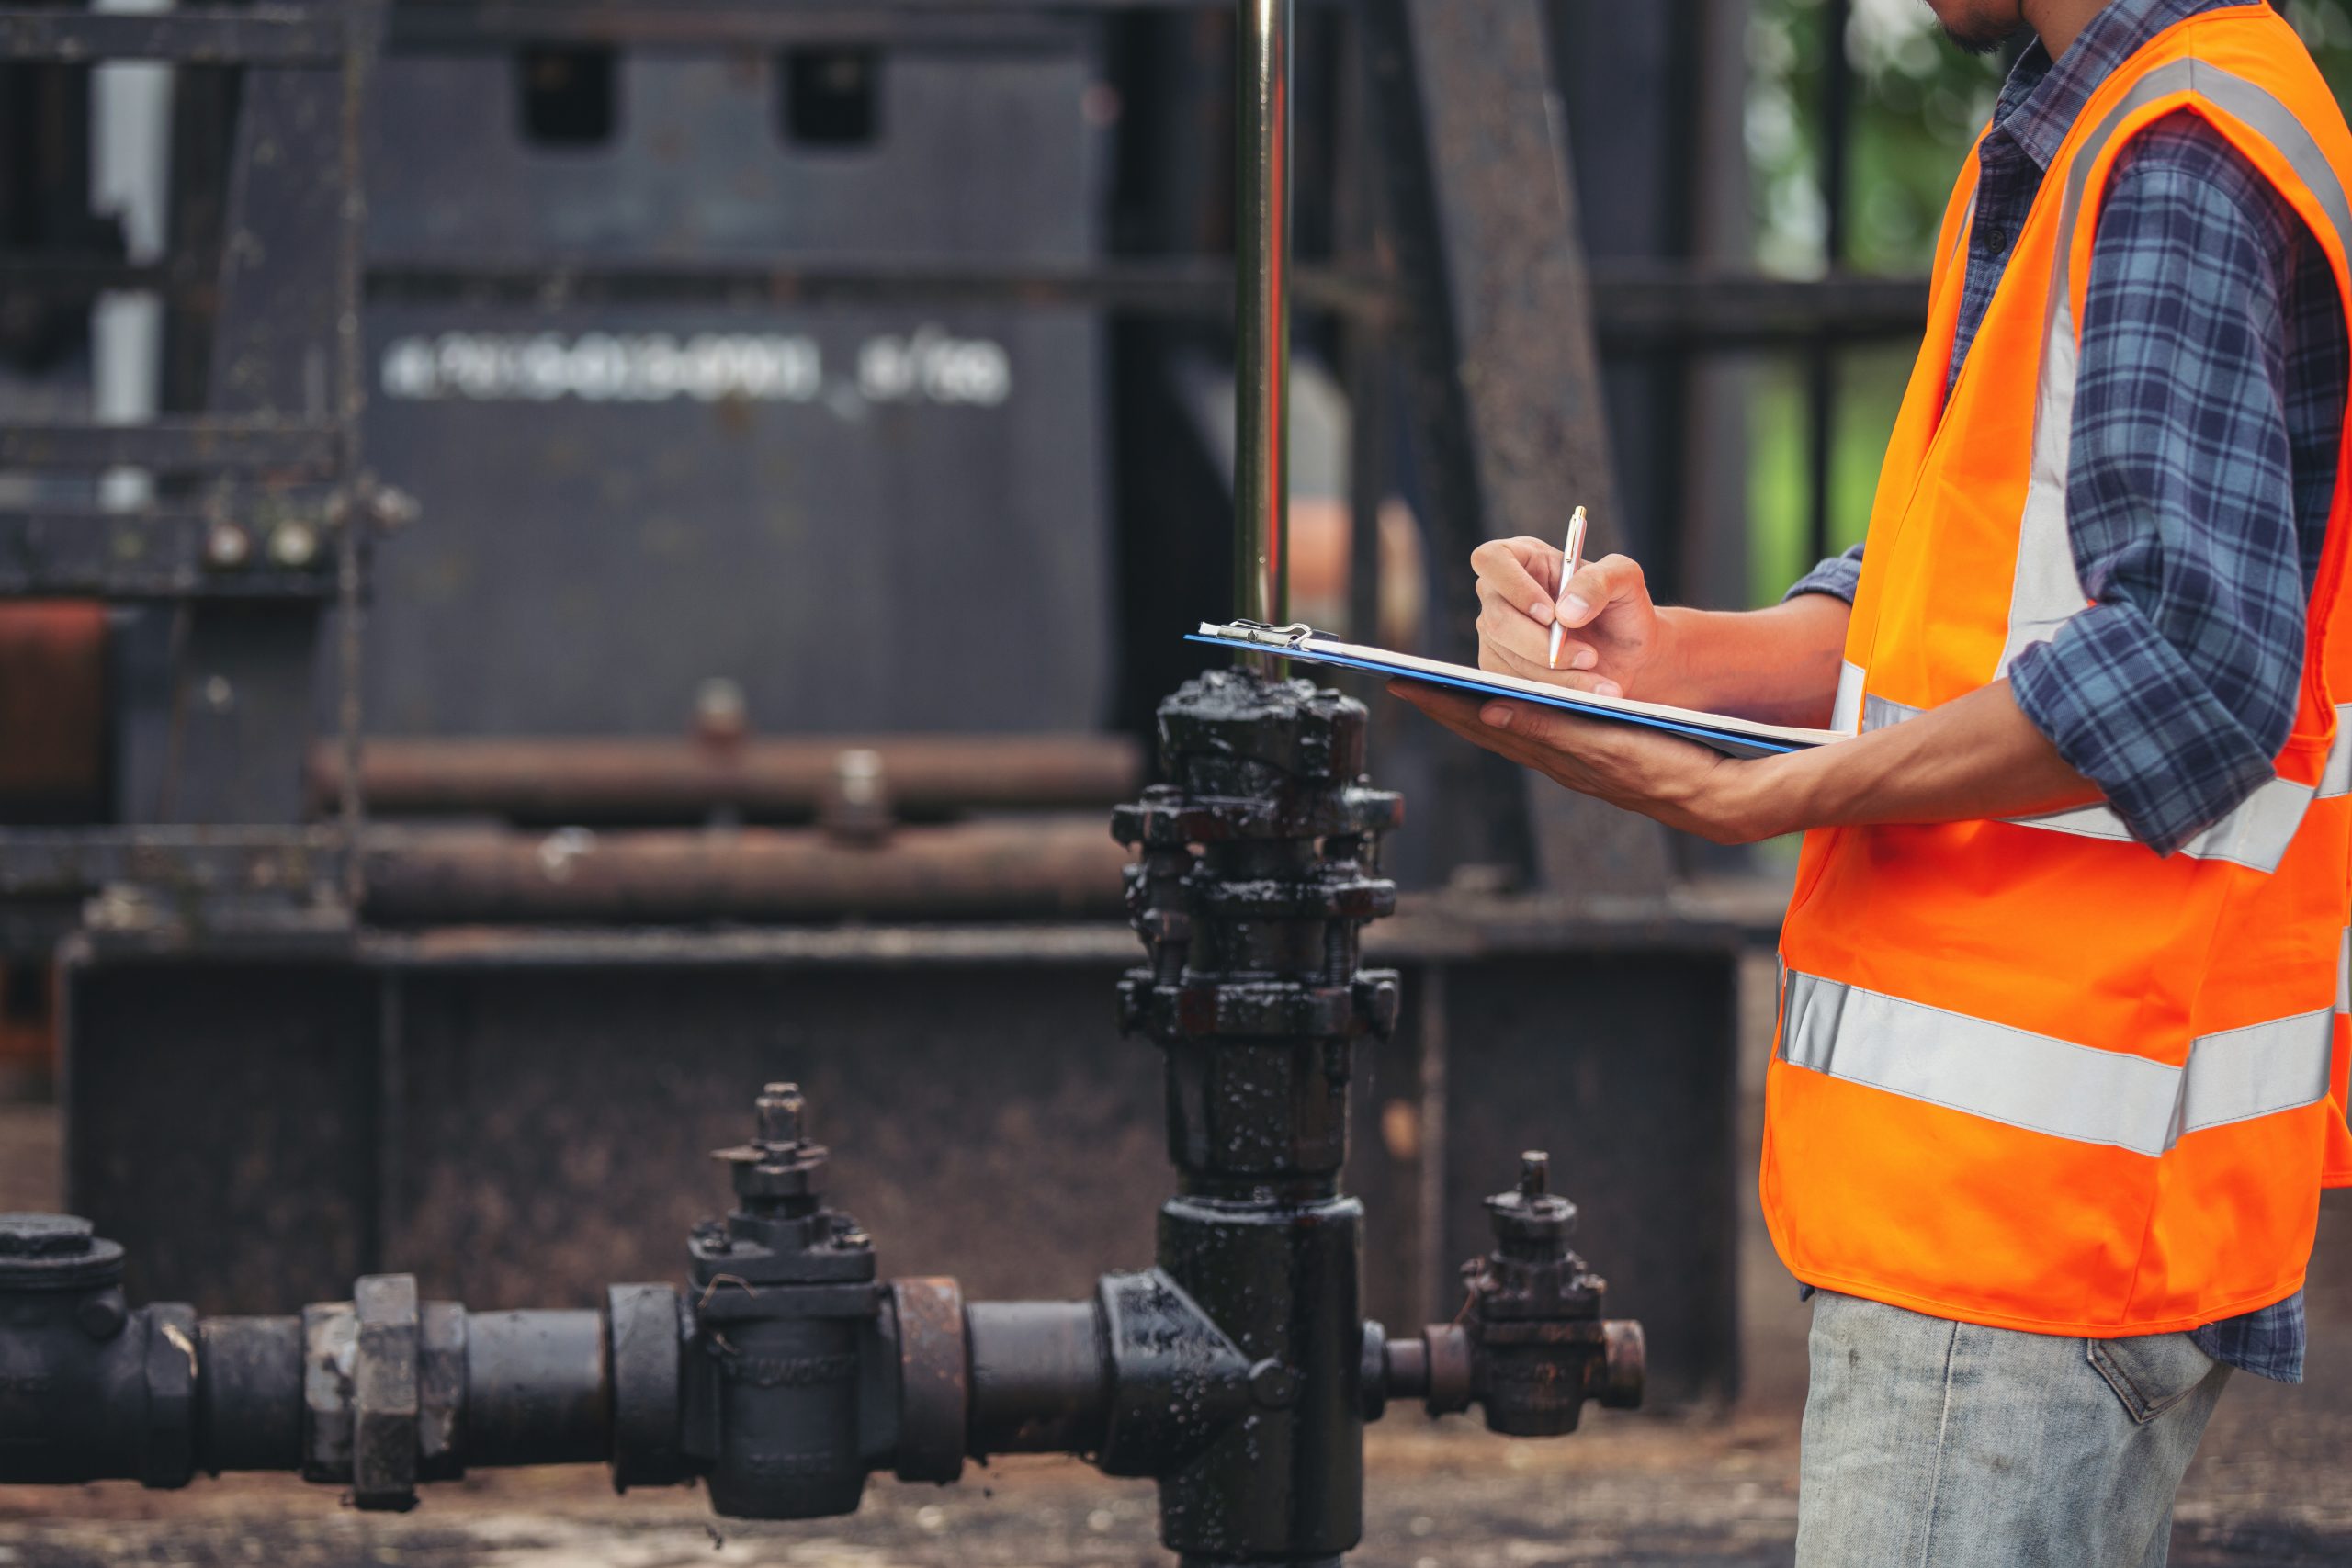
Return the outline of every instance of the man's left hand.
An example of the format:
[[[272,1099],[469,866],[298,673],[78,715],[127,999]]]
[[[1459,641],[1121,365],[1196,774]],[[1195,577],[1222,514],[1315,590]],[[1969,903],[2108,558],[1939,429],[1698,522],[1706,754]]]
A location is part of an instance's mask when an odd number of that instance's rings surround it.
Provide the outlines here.
[[[1581,719],[1538,705],[1482,699],[1421,682],[1393,681],[1386,690],[1474,743],[1544,774],[1562,785],[1722,844],[1750,843],[1781,830],[1766,821],[1755,774],[1758,762],[1730,759],[1697,742],[1635,726]]]

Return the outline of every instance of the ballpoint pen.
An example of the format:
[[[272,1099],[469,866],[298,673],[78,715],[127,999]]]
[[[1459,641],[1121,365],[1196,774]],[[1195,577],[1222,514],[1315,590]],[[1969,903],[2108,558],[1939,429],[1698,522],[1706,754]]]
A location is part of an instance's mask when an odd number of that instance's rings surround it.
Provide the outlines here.
[[[1563,560],[1555,611],[1551,631],[1546,667],[1556,670],[1564,635],[1564,627],[1558,617],[1558,596],[1565,596],[1569,581],[1580,568],[1587,525],[1586,508],[1580,505],[1576,508],[1569,524],[1563,549]]]

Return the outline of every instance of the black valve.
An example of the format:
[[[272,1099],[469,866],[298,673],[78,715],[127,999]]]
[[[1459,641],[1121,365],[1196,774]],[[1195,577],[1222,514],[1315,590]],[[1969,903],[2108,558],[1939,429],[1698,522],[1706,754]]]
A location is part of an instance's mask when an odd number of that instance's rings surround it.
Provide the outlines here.
[[[151,1486],[181,1486],[195,1470],[198,1316],[185,1304],[157,1304],[130,1312],[120,1286],[124,1258],[120,1246],[95,1235],[88,1221],[65,1215],[0,1213],[0,1449],[12,1456],[7,1480],[67,1483],[106,1477],[136,1477]]]
[[[1642,1398],[1645,1359],[1639,1324],[1601,1320],[1605,1284],[1568,1246],[1577,1213],[1572,1201],[1548,1190],[1548,1155],[1532,1150],[1522,1156],[1519,1187],[1487,1200],[1496,1241],[1495,1250],[1464,1267],[1471,1300],[1463,1324],[1468,1334],[1473,1390],[1491,1430],[1520,1437],[1555,1436],[1575,1430],[1584,1401],[1592,1397],[1611,1408],[1634,1408]]]
[[[757,1100],[757,1134],[751,1143],[716,1152],[729,1168],[739,1203],[727,1219],[699,1225],[690,1238],[691,1293],[696,1325],[685,1388],[685,1450],[707,1466],[713,1505],[722,1513],[740,1517],[808,1518],[854,1512],[868,1474],[861,1432],[862,1345],[880,1316],[881,1302],[871,1240],[852,1218],[824,1207],[820,1184],[829,1156],[805,1134],[805,1104],[797,1085],[770,1083]]]
[[[1522,1156],[1519,1186],[1486,1201],[1497,1241],[1493,1251],[1463,1266],[1469,1297],[1453,1323],[1430,1325],[1419,1338],[1390,1339],[1367,1325],[1364,1379],[1368,1414],[1376,1415],[1390,1398],[1420,1396],[1433,1417],[1482,1405],[1489,1429],[1510,1436],[1548,1437],[1573,1432],[1588,1398],[1611,1408],[1637,1408],[1644,1393],[1645,1350],[1640,1324],[1600,1317],[1606,1285],[1568,1246],[1577,1215],[1574,1203],[1549,1190],[1548,1155],[1533,1150]]]

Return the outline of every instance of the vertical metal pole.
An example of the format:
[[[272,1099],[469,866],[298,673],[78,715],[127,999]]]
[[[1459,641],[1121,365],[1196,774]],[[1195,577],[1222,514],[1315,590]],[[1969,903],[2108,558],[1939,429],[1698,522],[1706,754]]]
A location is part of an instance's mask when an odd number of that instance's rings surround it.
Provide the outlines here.
[[[1236,613],[1241,617],[1279,626],[1288,620],[1289,280],[1292,236],[1291,154],[1294,0],[1239,0],[1237,36],[1237,270]]]
[[[361,502],[367,488],[362,468],[361,427],[366,400],[360,311],[365,219],[364,174],[364,108],[383,17],[380,0],[345,0],[343,17],[345,30],[339,123],[340,200],[336,290],[334,420],[341,434],[340,490],[344,514],[337,540],[337,739],[339,766],[338,815],[345,856],[343,892],[355,919],[365,899],[365,807],[360,786],[363,715],[364,608],[361,591],[364,530],[372,525],[372,508]]]
[[[1823,11],[1825,29],[1823,107],[1819,167],[1825,216],[1825,253],[1827,270],[1833,276],[1847,262],[1847,175],[1853,81],[1847,43],[1851,0],[1830,0]],[[1810,416],[1808,464],[1811,482],[1810,536],[1814,558],[1830,555],[1833,540],[1835,423],[1839,393],[1836,345],[1826,333],[1811,346],[1807,367],[1807,396]]]

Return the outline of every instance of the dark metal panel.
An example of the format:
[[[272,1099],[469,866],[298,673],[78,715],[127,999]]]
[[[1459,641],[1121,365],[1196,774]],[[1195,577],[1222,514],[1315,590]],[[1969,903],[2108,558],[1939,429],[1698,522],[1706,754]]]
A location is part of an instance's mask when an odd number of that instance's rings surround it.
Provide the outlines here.
[[[137,1298],[189,1301],[207,1313],[346,1298],[353,1277],[375,1263],[368,1244],[373,1152],[368,1142],[374,991],[373,977],[352,966],[225,963],[216,958],[202,964],[129,968],[66,966],[65,1059],[67,1206],[100,1225],[135,1228],[125,1287]]]
[[[187,609],[171,697],[171,739],[158,819],[198,824],[295,823],[303,814],[303,771],[313,731],[311,721],[316,682],[313,665],[322,612],[315,602],[197,604]]]
[[[368,421],[372,462],[420,502],[420,518],[379,560],[370,633],[368,726],[387,733],[678,733],[707,679],[734,679],[756,731],[1037,731],[1094,728],[1107,703],[1108,553],[1099,423],[1100,328],[1080,312],[829,310],[786,315],[639,310],[594,312],[371,310],[370,333],[380,388]],[[467,396],[468,356],[419,397],[382,389],[401,358],[541,339],[584,363],[695,353],[701,336],[771,379],[760,396],[595,397]],[[939,352],[980,364],[995,402],[940,402],[894,378],[927,329]]]
[[[524,131],[515,62],[503,56],[386,60],[370,132],[368,254],[388,262],[498,266],[578,264],[834,262],[889,254],[904,265],[1084,261],[1095,253],[1105,138],[1084,112],[1096,73],[1086,28],[1065,28],[1051,46],[993,50],[910,45],[877,51],[872,70],[877,118],[872,141],[842,145],[797,144],[786,135],[779,62],[765,52],[678,56],[624,50],[615,62],[615,114],[609,140],[569,146],[530,141]]]
[[[369,640],[369,727],[391,733],[676,733],[707,679],[732,678],[758,731],[1092,729],[1105,719],[1111,676],[1101,322],[1085,308],[865,297],[862,304],[630,299],[628,287],[482,304],[414,299],[385,284],[369,311],[370,461],[421,502],[421,521],[384,558]],[[372,134],[370,251],[412,283],[473,270],[714,279],[773,267],[824,269],[888,253],[899,268],[948,267],[989,277],[1091,264],[1103,136],[1085,109],[1095,74],[1089,28],[1061,25],[1049,39],[988,51],[908,45],[877,55],[878,134],[866,145],[794,144],[780,123],[778,63],[766,54],[621,53],[612,139],[587,147],[533,144],[521,130],[513,62],[496,56],[393,60]]]

